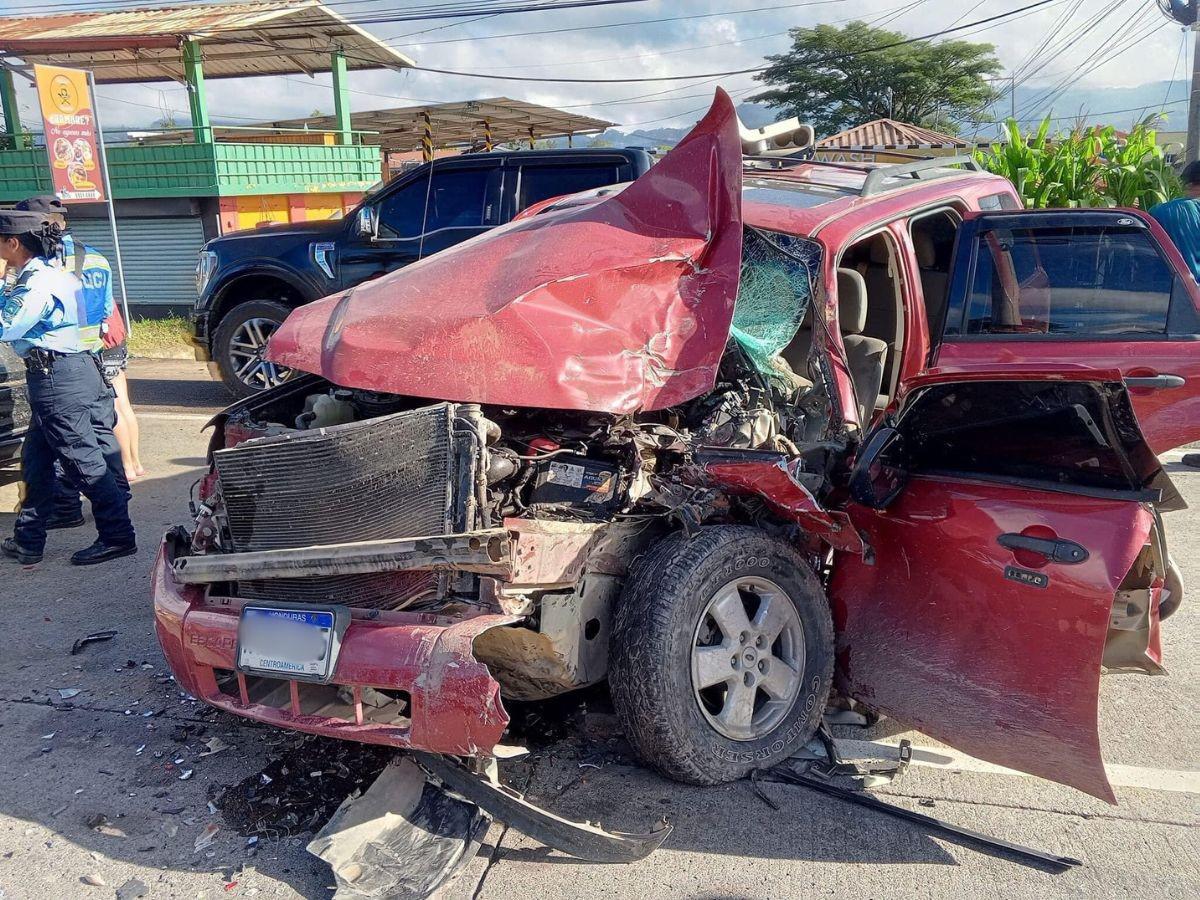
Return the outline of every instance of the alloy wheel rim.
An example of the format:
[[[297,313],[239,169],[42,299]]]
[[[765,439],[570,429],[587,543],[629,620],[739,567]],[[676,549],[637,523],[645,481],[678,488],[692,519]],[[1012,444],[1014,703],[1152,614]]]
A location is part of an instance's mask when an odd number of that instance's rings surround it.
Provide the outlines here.
[[[256,390],[274,387],[286,381],[292,375],[292,370],[266,360],[264,354],[270,337],[281,324],[269,318],[256,317],[247,320],[234,331],[230,343],[230,356],[235,374],[239,381]]]
[[[694,696],[704,717],[717,732],[733,741],[753,741],[773,732],[791,710],[800,691],[805,663],[804,629],[795,607],[783,589],[767,579],[748,576],[736,578],[720,589],[706,606],[695,629],[691,650],[691,673]]]

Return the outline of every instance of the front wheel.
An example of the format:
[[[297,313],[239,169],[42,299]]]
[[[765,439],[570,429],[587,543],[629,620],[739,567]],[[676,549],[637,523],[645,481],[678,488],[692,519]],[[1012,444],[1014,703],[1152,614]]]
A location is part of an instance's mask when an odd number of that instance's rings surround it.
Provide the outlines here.
[[[801,554],[793,546],[754,527],[716,526],[703,529],[695,538],[676,533],[660,541],[632,567],[618,606],[610,646],[610,683],[614,704],[626,734],[641,757],[670,778],[696,784],[712,784],[743,778],[752,770],[778,764],[810,739],[817,727],[830,691],[833,663],[833,625],[822,586]]]
[[[222,318],[213,337],[213,355],[225,385],[235,396],[242,398],[283,383],[291,376],[291,370],[267,361],[264,356],[268,340],[292,311],[288,307],[272,300],[254,300],[236,305]]]

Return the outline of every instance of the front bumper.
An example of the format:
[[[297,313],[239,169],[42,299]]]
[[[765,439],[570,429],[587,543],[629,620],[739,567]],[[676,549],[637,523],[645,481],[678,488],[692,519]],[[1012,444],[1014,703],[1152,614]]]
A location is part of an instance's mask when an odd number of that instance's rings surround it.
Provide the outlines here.
[[[208,597],[203,586],[177,583],[173,574],[174,540],[169,534],[160,548],[151,577],[157,636],[168,663],[180,686],[200,700],[231,713],[268,724],[324,736],[388,746],[464,756],[489,756],[509,721],[500,699],[500,686],[472,653],[473,640],[488,629],[517,622],[517,617],[485,614],[465,619],[419,613],[356,610],[344,635],[331,684],[349,689],[353,698],[344,715],[329,714],[316,696],[330,687],[278,678],[279,685],[287,685],[283,704],[252,700],[250,677],[236,671],[235,659],[240,611],[246,601],[233,597]],[[407,721],[402,724],[373,722],[363,706],[363,688],[406,693],[409,699]],[[236,675],[236,694],[230,688],[230,679],[218,680],[224,672]]]
[[[195,360],[208,363],[212,360],[211,353],[211,338],[209,324],[209,314],[207,311],[192,313],[192,330],[191,339]]]

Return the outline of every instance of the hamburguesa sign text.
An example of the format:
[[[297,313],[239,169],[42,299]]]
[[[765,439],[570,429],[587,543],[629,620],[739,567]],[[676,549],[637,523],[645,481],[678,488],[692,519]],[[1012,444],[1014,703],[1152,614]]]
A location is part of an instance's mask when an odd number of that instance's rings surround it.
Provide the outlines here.
[[[105,200],[103,181],[100,177],[95,119],[86,71],[43,65],[34,65],[35,77],[43,119],[54,192],[64,202],[79,201],[92,202]]]

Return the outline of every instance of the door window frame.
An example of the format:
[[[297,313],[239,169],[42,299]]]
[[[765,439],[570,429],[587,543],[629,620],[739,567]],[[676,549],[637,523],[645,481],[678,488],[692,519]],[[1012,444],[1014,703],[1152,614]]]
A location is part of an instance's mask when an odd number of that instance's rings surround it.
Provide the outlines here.
[[[987,343],[998,342],[1021,343],[1073,342],[1078,343],[1132,343],[1166,341],[1200,341],[1200,314],[1197,310],[1195,298],[1198,288],[1189,274],[1181,272],[1146,221],[1132,211],[1096,210],[1012,210],[968,214],[962,222],[956,242],[945,319],[932,354],[939,343]],[[1069,227],[1067,219],[1094,220],[1099,224],[1119,218],[1130,218],[1137,221],[1159,258],[1172,274],[1174,281],[1163,332],[1083,333],[1019,333],[991,332],[968,334],[964,332],[972,288],[974,284],[978,261],[979,236],[987,223],[1010,218],[1029,221],[1012,227],[1040,228]],[[1176,331],[1172,328],[1190,319],[1192,327]],[[967,248],[971,258],[964,263],[958,256]],[[947,331],[953,321],[958,331]]]
[[[499,212],[504,191],[504,168],[501,158],[478,158],[467,160],[455,159],[451,165],[438,166],[436,160],[430,163],[430,168],[412,176],[370,201],[379,211],[375,237],[366,243],[393,244],[420,240],[444,231],[465,229],[490,229],[502,223]],[[427,231],[423,230],[415,235],[404,237],[383,236],[379,234],[382,223],[381,207],[392,195],[413,185],[426,184],[436,175],[475,169],[496,170],[496,174],[488,180],[487,193],[484,199],[484,222],[478,225],[464,225],[448,226]],[[422,223],[424,229],[428,219],[428,198],[427,194]],[[492,207],[492,216],[487,216],[489,203]]]

